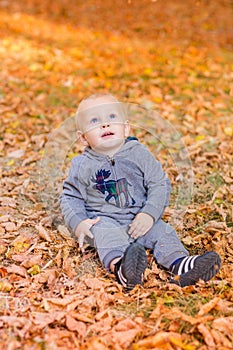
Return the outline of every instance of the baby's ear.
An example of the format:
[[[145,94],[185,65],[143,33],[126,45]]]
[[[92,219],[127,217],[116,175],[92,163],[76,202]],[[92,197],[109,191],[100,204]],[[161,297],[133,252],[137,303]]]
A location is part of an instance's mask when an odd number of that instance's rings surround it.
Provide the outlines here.
[[[126,120],[125,123],[125,137],[128,137],[130,132],[130,125],[128,120]]]
[[[78,141],[79,139],[84,146],[88,146],[88,144],[85,138],[85,135],[81,132],[83,131],[78,130],[77,133]]]

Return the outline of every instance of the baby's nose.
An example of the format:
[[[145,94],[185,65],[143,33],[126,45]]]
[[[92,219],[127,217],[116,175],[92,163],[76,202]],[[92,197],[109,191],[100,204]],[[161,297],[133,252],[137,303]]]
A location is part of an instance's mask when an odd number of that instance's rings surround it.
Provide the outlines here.
[[[103,122],[101,126],[103,128],[109,127],[110,125],[110,123],[108,122]]]

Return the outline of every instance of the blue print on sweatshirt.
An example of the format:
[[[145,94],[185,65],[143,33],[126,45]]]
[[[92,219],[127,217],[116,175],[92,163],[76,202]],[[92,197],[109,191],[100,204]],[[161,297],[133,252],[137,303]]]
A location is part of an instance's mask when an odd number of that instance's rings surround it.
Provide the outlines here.
[[[105,181],[111,174],[111,170],[100,169],[102,170],[98,170],[95,174],[95,179],[92,175],[91,181],[95,183],[96,184],[92,187],[95,189],[99,191],[104,194],[105,194],[106,191],[108,193],[105,199],[108,203],[112,196],[115,200],[115,202],[117,207],[128,207],[130,204],[130,198],[133,206],[136,203],[129,191],[128,186],[132,186],[127,180],[126,178],[122,178],[118,180],[111,180]],[[120,195],[123,194],[125,199],[125,203],[122,205],[120,201]]]

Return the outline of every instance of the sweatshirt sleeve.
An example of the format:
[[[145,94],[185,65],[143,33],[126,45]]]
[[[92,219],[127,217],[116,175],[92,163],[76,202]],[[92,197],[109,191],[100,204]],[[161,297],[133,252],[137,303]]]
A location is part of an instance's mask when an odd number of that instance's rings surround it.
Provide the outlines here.
[[[147,198],[144,206],[141,211],[147,213],[153,217],[156,222],[162,216],[165,209],[168,204],[171,190],[171,185],[170,181],[167,177],[162,168],[161,163],[157,160],[153,156],[146,147],[142,146],[142,148],[140,151],[140,161],[142,169],[144,173],[144,185],[146,189],[147,193]]]
[[[63,189],[62,193],[60,197],[60,203],[62,214],[63,214],[66,226],[70,228],[75,233],[76,228],[80,222],[88,218],[85,207],[85,201],[86,195],[85,186],[81,182],[79,178],[80,172],[80,167],[81,163],[80,158],[83,156],[79,156],[72,160],[71,166],[68,177],[66,179],[63,183]]]

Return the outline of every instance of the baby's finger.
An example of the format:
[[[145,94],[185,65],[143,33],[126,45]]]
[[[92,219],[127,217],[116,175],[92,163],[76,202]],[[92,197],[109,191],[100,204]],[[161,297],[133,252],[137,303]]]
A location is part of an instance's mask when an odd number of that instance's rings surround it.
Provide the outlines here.
[[[132,224],[131,224],[129,229],[128,232],[130,235],[137,229],[137,222],[135,221],[133,221]]]
[[[78,236],[80,237],[78,239],[79,247],[82,253],[85,251],[84,246],[84,237],[85,237],[84,233],[82,233]]]
[[[87,236],[92,239],[94,238],[94,237],[90,230],[87,230],[86,232],[86,236]]]
[[[135,227],[131,233],[130,232],[131,237],[135,239],[139,236],[141,231],[139,227]]]

